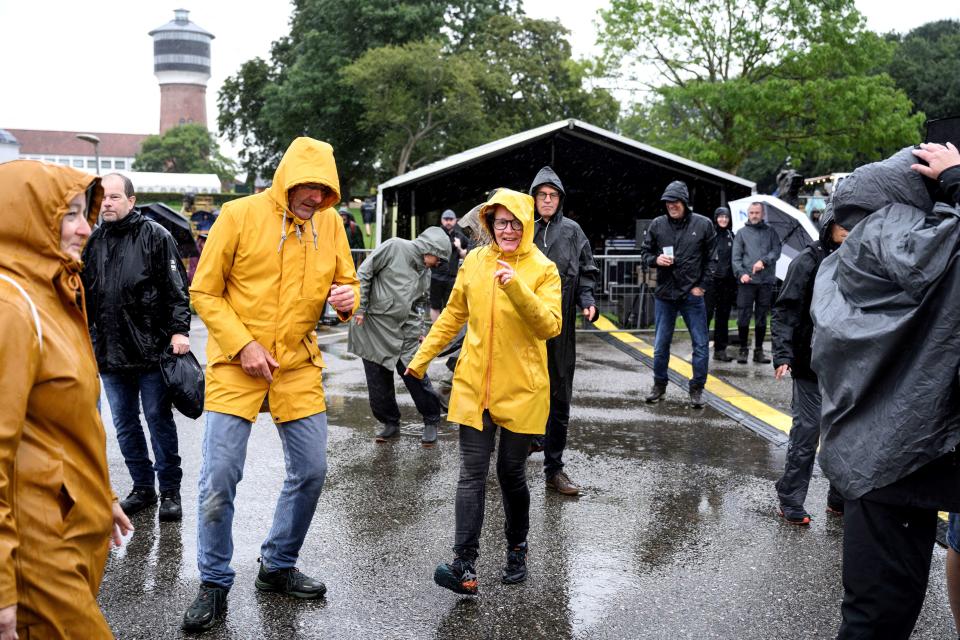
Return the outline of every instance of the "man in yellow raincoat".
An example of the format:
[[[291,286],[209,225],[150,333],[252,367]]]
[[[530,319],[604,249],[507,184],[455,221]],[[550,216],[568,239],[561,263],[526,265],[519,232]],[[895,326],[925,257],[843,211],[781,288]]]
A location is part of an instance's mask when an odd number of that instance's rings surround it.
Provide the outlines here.
[[[341,218],[331,206],[340,201],[339,182],[331,145],[305,137],[295,139],[282,158],[269,190],[225,204],[210,233],[190,290],[195,307],[208,329],[205,409],[207,414],[199,488],[198,563],[202,582],[199,593],[184,615],[183,629],[195,631],[213,628],[226,612],[226,597],[236,575],[230,566],[235,492],[242,473],[250,430],[265,398],[283,444],[287,474],[278,502],[271,530],[262,546],[256,589],[278,592],[302,599],[322,598],[326,585],[297,571],[295,565],[325,480],[327,425],[321,375],[324,366],[314,329],[328,300],[342,321],[348,320],[358,305],[358,282]]]

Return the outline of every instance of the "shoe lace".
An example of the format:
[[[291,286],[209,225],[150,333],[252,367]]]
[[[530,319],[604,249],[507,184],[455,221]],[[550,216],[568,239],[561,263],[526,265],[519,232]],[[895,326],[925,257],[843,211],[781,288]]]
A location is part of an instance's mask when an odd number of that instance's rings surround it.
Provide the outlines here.
[[[519,547],[508,549],[507,558],[507,564],[508,568],[513,569],[525,564],[525,559],[527,551],[525,548]]]
[[[460,576],[460,582],[465,584],[471,581],[475,581],[477,577],[473,565],[468,561],[458,558],[457,557],[451,564],[455,574]]]

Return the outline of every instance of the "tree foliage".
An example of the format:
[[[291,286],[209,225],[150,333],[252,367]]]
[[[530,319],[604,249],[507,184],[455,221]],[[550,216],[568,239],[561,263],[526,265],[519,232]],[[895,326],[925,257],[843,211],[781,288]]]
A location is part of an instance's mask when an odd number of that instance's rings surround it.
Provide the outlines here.
[[[943,20],[925,24],[909,32],[900,42],[888,68],[898,87],[902,88],[914,103],[915,110],[932,119],[960,115],[960,20]]]
[[[611,9],[602,13],[604,21],[601,33],[607,68],[646,83],[651,93],[622,122],[624,133],[671,151],[732,172],[768,164],[747,161],[752,157],[781,158],[791,155],[809,168],[847,169],[855,164],[878,159],[901,147],[919,140],[920,118],[910,115],[910,102],[886,74],[877,72],[892,56],[892,46],[867,29],[852,0],[661,0],[612,0]],[[656,77],[637,77],[633,69],[654,68]]]
[[[151,135],[144,139],[140,151],[135,158],[133,166],[134,171],[143,171],[173,173],[215,173],[223,181],[232,182],[237,169],[233,162],[221,155],[216,139],[202,124],[191,123],[177,126],[168,130],[161,135]]]

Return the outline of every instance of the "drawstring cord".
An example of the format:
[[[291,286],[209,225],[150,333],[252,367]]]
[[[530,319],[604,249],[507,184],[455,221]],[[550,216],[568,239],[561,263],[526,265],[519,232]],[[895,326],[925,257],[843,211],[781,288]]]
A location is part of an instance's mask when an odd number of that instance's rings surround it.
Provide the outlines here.
[[[313,239],[315,250],[318,250],[318,235],[313,222],[313,218],[311,216],[310,222]]]
[[[284,208],[283,212],[281,224],[281,236],[277,251],[277,254],[281,252],[283,244],[287,238],[286,225],[286,211]]]
[[[281,224],[281,234],[280,241],[278,246],[277,253],[281,252],[284,243],[288,236],[286,225],[287,213],[286,208],[283,208],[283,212]],[[318,234],[315,228],[312,217],[311,216],[310,223],[313,238],[313,242],[315,250],[318,250]],[[301,225],[297,224],[294,222],[296,235],[299,243],[303,245]]]

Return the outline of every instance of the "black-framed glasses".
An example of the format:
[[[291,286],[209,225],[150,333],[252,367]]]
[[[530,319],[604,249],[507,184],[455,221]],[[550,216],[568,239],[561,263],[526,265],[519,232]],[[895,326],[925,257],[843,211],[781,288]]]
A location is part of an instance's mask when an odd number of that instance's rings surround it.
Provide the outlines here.
[[[508,224],[513,230],[518,231],[522,230],[523,226],[522,222],[516,219],[509,220],[505,219],[494,219],[493,224],[494,229],[499,230],[504,230],[507,228]]]
[[[560,195],[558,192],[547,192],[541,191],[536,194],[536,200],[541,201],[554,200],[559,199]]]

